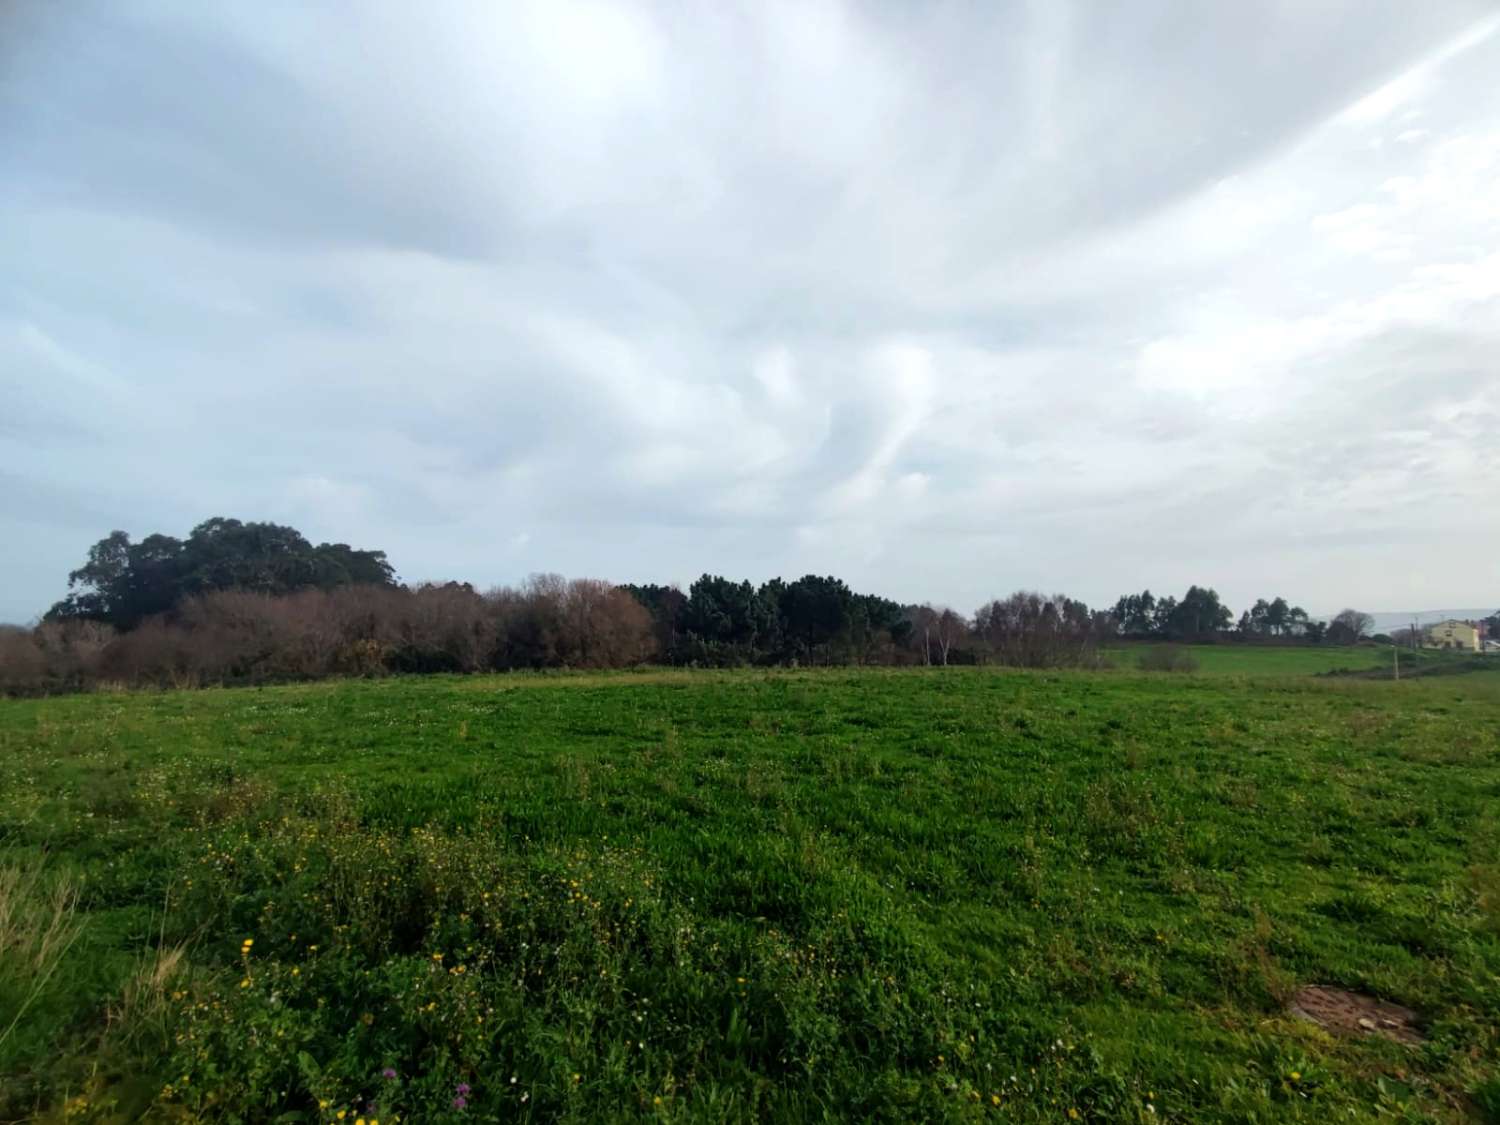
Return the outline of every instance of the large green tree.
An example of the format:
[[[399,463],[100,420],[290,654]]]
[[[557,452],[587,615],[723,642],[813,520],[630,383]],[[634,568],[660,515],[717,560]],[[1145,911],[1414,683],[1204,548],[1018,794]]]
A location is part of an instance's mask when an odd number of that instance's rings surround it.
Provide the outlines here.
[[[345,544],[312,544],[291,526],[215,517],[197,525],[186,540],[155,533],[134,544],[125,531],[114,531],[90,548],[85,564],[69,574],[69,595],[52,607],[47,616],[52,619],[81,618],[103,621],[122,629],[129,629],[146,617],[171,610],[185,596],[226,589],[245,589],[274,595],[311,587],[325,589],[354,584],[391,585],[395,575],[383,551],[357,550]]]

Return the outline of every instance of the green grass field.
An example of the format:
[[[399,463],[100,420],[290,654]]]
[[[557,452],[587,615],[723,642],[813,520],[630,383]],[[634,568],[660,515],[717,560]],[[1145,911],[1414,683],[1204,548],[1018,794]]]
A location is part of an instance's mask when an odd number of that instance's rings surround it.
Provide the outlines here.
[[[1283,676],[1317,675],[1348,671],[1387,670],[1392,667],[1392,650],[1386,645],[1322,646],[1221,644],[1174,646],[1187,652],[1198,665],[1197,673],[1202,675]],[[1104,650],[1105,659],[1116,668],[1134,669],[1142,653],[1156,646],[1149,644],[1125,644]],[[1425,667],[1455,658],[1450,655],[1435,651],[1412,652],[1404,651],[1400,654],[1402,670],[1417,666]]]
[[[1299,649],[1203,653],[1203,674],[1031,673],[993,669],[684,673],[419,679],[0,702],[0,1120],[550,1121],[1071,1120],[1145,1122],[1500,1121],[1500,675],[1481,673],[1396,683],[1312,677]],[[1378,1037],[1336,1038],[1284,1010],[1305,983],[1341,985],[1418,1009],[1427,1039],[1413,1048]]]

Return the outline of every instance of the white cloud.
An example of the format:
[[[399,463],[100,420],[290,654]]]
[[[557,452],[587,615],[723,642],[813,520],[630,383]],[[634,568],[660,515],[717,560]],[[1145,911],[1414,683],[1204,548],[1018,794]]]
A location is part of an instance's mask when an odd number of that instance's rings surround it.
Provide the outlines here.
[[[1153,30],[1166,8],[1119,24],[1085,8],[1043,4],[909,11],[854,4],[669,7],[593,2],[446,5],[416,20],[399,5],[350,15],[325,8],[138,7],[92,21],[55,8],[0,83],[0,238],[0,393],[0,469],[28,484],[0,503],[0,535],[48,544],[0,610],[21,617],[44,605],[87,544],[113,526],[181,531],[209,513],[292,520],[313,536],[386,547],[403,574],[493,582],[539,568],[633,579],[689,580],[697,573],[833,572],[896,596],[969,604],[1023,583],[1109,600],[1127,586],[1213,581],[1234,601],[1279,591],[1304,603],[1482,602],[1497,532],[1473,527],[1471,508],[1495,473],[1500,280],[1500,25],[1480,0],[1427,5],[1215,6],[1172,12],[1181,47],[1165,52]],[[1390,593],[1382,584],[1440,531],[1461,529],[1476,545]],[[1365,570],[1341,536],[1382,544],[1391,566]]]

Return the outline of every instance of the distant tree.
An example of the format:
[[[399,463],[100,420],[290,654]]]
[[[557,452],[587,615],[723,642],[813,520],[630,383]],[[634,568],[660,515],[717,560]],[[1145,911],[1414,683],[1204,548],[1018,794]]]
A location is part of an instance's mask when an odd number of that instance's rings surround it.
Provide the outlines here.
[[[1326,639],[1328,628],[1326,623],[1310,619],[1306,624],[1304,634],[1307,640],[1314,644],[1323,643]]]
[[[689,648],[691,658],[718,664],[746,663],[754,660],[761,650],[760,644],[769,634],[775,618],[750,582],[736,583],[720,576],[704,574],[690,586],[684,621],[690,643]]]
[[[1285,631],[1288,624],[1290,607],[1284,598],[1278,596],[1268,605],[1265,617],[1265,621],[1268,631],[1274,635],[1281,636]]]
[[[1151,614],[1149,632],[1154,635],[1161,636],[1172,636],[1178,607],[1176,598],[1169,595],[1156,601]]]
[[[1422,630],[1405,627],[1395,630],[1391,635],[1392,641],[1400,647],[1415,648],[1421,647],[1424,641],[1424,635]]]
[[[1099,639],[1094,627],[1095,621],[1087,606],[1062,595],[1045,596],[1035,592],[1020,591],[1006,598],[988,603],[975,612],[974,632],[984,640],[993,659],[1000,663],[1028,667],[1059,667],[1093,663]]]
[[[1206,639],[1227,630],[1233,620],[1232,612],[1223,605],[1216,591],[1211,588],[1191,586],[1180,603],[1174,603],[1165,621],[1164,635],[1178,639]]]
[[[817,658],[828,659],[838,641],[849,641],[853,625],[853,593],[838,578],[807,575],[787,585],[777,594],[775,611],[780,620],[785,657],[804,661]]]
[[[219,590],[238,589],[267,594],[282,594],[305,588],[329,589],[359,583],[391,585],[395,576],[382,551],[358,551],[344,544],[312,545],[293,528],[269,523],[250,523],[216,517],[197,525],[185,541],[156,533],[133,545],[127,533],[116,530],[90,548],[85,564],[69,574],[69,595],[50,609],[48,619],[94,619],[128,630],[147,617],[169,611],[185,597]]]
[[[966,637],[969,631],[969,623],[964,617],[953,610],[945,607],[936,614],[933,633],[938,649],[941,664],[945,666],[949,664],[950,656],[955,646]]]
[[[634,597],[650,614],[657,659],[669,663],[678,663],[678,653],[688,601],[687,596],[676,586],[647,584],[643,585],[623,585],[618,588]]]
[[[1131,635],[1146,635],[1155,631],[1157,622],[1155,616],[1157,601],[1148,589],[1137,595],[1125,595],[1118,600],[1112,612],[1118,631]]]
[[[1285,598],[1279,596],[1269,601],[1261,597],[1240,619],[1239,630],[1242,634],[1266,637],[1272,636],[1279,637],[1306,635],[1311,619],[1303,607],[1290,605]]]
[[[1344,609],[1329,623],[1326,636],[1330,643],[1339,644],[1351,644],[1356,643],[1373,629],[1374,619],[1372,615],[1353,609]]]

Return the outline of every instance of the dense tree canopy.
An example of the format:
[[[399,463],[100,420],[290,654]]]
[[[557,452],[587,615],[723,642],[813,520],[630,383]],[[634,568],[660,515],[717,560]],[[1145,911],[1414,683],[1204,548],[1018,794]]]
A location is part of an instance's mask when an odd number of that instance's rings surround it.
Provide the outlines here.
[[[398,586],[384,552],[326,543],[314,546],[293,527],[215,517],[200,524],[184,540],[156,533],[136,543],[119,530],[94,543],[84,564],[69,575],[69,593],[36,629],[0,629],[0,693],[22,694],[74,689],[104,680],[133,683],[248,683],[339,674],[619,667],[651,662],[692,665],[881,663],[939,665],[986,662],[1042,667],[1094,665],[1100,645],[1113,638],[1201,642],[1231,639],[1269,643],[1357,643],[1371,631],[1371,616],[1349,608],[1325,625],[1282,597],[1258,599],[1237,621],[1212,587],[1192,586],[1181,596],[1123,595],[1108,612],[1068,597],[1023,591],[987,603],[970,616],[930,605],[902,605],[877,595],[857,593],[838,577],[812,574],[756,584],[705,573],[687,589],[655,584],[616,586],[604,581],[538,573],[521,585],[482,592],[463,582]],[[1500,636],[1500,613],[1482,624]]]
[[[85,564],[69,574],[70,594],[50,609],[48,619],[91,619],[127,630],[150,615],[167,612],[185,597],[234,588],[266,594],[284,594],[303,589],[328,589],[359,584],[390,585],[395,575],[383,551],[356,550],[345,544],[312,544],[292,527],[216,517],[195,526],[186,540],[155,533],[132,545],[128,533],[116,530],[90,548]]]

